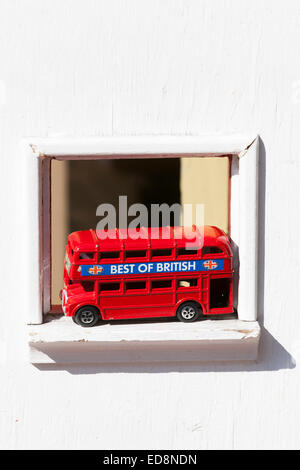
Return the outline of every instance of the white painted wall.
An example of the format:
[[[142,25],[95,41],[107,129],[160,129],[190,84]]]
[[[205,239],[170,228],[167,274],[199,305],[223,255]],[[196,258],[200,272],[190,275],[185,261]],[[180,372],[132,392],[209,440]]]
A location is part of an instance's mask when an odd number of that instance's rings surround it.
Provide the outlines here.
[[[106,0],[0,0],[0,138],[2,218],[1,255],[0,376],[0,448],[200,448],[299,448],[299,409],[300,375],[296,362],[300,357],[298,284],[299,280],[299,167],[300,70],[299,39],[300,3],[296,0],[151,0]],[[262,200],[265,192],[265,227],[261,221],[260,244],[260,273],[260,318],[264,325],[261,355],[258,364],[181,366],[76,367],[42,370],[26,363],[24,318],[21,279],[28,268],[21,262],[18,248],[22,234],[22,178],[19,142],[22,137],[54,135],[208,134],[217,132],[258,132],[261,136],[262,166]]]

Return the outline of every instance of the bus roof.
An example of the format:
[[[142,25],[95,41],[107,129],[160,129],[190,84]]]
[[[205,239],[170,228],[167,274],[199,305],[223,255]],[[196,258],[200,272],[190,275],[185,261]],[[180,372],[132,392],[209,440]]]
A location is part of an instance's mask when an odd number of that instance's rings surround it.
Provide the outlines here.
[[[135,239],[132,237],[137,234],[135,229],[120,229],[96,231],[92,229],[88,230],[74,232],[69,235],[68,240],[73,251],[85,252],[100,251],[143,250],[149,248],[156,249],[160,249],[185,246],[192,243],[195,247],[210,246],[216,246],[227,252],[230,251],[230,244],[226,233],[217,227],[213,226],[205,226],[198,229],[195,225],[191,227],[178,227],[146,228],[142,227],[139,231],[139,238]]]

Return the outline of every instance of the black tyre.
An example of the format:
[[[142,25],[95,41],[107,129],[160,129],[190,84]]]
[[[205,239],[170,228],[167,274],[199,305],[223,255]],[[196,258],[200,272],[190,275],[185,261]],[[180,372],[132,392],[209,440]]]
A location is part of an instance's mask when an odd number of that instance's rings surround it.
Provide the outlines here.
[[[92,327],[97,324],[100,318],[100,316],[99,312],[97,308],[92,306],[84,306],[77,311],[74,318],[75,323],[83,327]]]
[[[197,320],[201,317],[202,311],[200,306],[195,302],[190,301],[192,302],[186,302],[179,306],[179,307],[176,314],[178,319],[183,322],[193,322]]]

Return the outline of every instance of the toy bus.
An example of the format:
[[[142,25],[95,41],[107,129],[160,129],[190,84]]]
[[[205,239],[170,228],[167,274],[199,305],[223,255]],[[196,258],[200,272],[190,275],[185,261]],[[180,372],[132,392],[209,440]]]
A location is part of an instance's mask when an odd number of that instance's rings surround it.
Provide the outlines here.
[[[176,317],[183,322],[192,322],[206,315],[229,314],[233,312],[233,256],[230,242],[225,232],[214,226],[205,226],[200,230],[194,226],[190,228],[183,227],[141,228],[142,234],[137,240],[131,237],[130,229],[126,229],[126,237],[123,230],[115,229],[113,237],[91,230],[80,231],[72,233],[68,236],[64,267],[64,287],[61,292],[62,306],[64,314],[73,318],[76,323],[84,327],[92,327],[101,320],[140,319],[149,318]]]

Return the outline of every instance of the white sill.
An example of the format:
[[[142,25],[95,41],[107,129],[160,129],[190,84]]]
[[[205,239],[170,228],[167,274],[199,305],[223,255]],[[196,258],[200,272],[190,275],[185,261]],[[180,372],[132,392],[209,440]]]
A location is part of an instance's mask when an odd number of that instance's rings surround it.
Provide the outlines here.
[[[70,318],[49,316],[45,324],[28,326],[29,358],[31,363],[38,364],[95,364],[124,363],[191,362],[224,361],[251,361],[257,358],[260,330],[258,322],[245,322],[234,318],[220,319],[207,319],[190,324],[175,321],[115,323],[100,324],[92,328],[84,328],[77,325]]]

